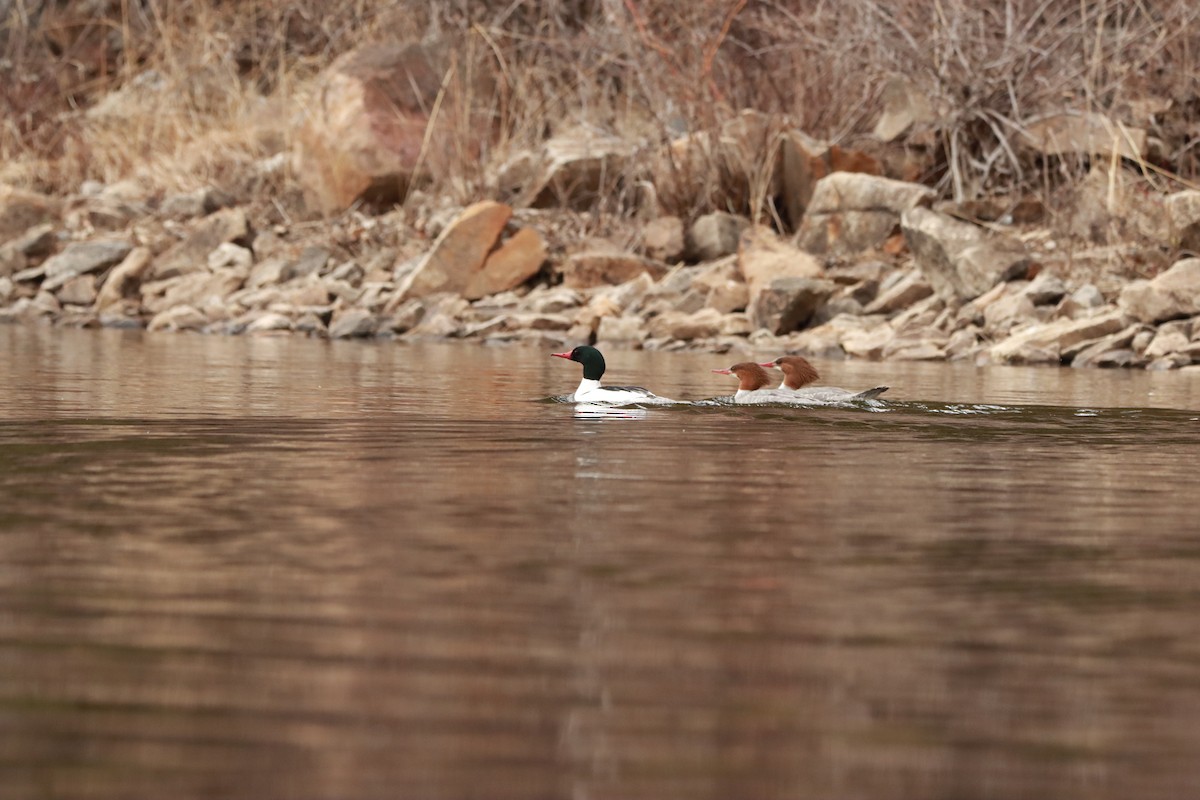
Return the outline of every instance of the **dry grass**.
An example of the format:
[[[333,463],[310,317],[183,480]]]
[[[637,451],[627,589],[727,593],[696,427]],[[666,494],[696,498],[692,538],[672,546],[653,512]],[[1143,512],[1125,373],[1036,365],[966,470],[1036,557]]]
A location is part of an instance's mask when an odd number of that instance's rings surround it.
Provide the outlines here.
[[[87,177],[108,182],[132,176],[159,190],[211,182],[234,186],[256,160],[283,151],[310,79],[338,55],[363,42],[385,39],[423,40],[454,54],[456,69],[496,75],[496,96],[480,99],[495,119],[497,135],[483,155],[461,158],[434,189],[464,199],[486,191],[488,167],[570,125],[582,124],[637,141],[647,155],[682,133],[714,132],[744,108],[785,114],[810,134],[851,145],[870,130],[879,111],[878,94],[889,76],[903,75],[930,97],[939,112],[926,181],[954,199],[1033,190],[1045,194],[1085,173],[1087,161],[1033,158],[1018,145],[1017,135],[1032,117],[1061,109],[1102,111],[1131,126],[1146,127],[1161,144],[1144,170],[1168,190],[1200,176],[1200,7],[1189,0],[981,0],[900,0],[699,0],[685,4],[667,0],[457,0],[441,3],[407,0],[384,4],[354,0],[259,0],[239,3],[112,0],[87,16],[65,3],[1,2],[8,15],[0,39],[5,74],[0,81],[0,179],[58,192],[72,191]],[[734,165],[716,156],[688,164],[687,191],[659,198],[674,211],[690,216],[730,202],[726,185],[745,182],[741,211],[773,215],[763,146],[757,163]],[[638,158],[626,173],[609,175],[596,216],[621,217],[636,208]],[[1147,100],[1170,101],[1155,117],[1146,112]]]

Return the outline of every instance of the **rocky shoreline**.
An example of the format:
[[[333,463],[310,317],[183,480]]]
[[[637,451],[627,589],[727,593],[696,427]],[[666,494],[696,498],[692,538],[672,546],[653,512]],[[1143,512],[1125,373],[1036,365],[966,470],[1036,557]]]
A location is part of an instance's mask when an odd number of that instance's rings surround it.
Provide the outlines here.
[[[447,211],[416,229],[400,209],[379,215],[349,214],[332,223],[286,225],[257,221],[254,207],[233,205],[216,189],[153,200],[127,185],[91,186],[63,201],[9,188],[0,194],[0,321],[225,334],[457,339],[483,343],[600,344],[606,347],[789,352],[823,357],[1175,369],[1200,361],[1200,258],[1182,257],[1150,279],[1087,266],[1086,254],[1057,252],[1043,230],[979,225],[934,208],[927,187],[871,175],[837,171],[817,181],[800,232],[790,240],[730,213],[706,214],[689,225],[672,216],[637,223],[632,248],[606,241],[552,241],[570,213],[519,209],[491,200]],[[1173,230],[1188,232],[1200,225],[1200,191],[1169,197]]]

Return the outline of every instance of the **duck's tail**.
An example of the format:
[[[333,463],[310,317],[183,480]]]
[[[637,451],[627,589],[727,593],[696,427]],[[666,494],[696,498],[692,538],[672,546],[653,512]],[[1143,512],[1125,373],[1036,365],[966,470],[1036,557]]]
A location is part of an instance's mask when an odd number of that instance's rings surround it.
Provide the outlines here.
[[[887,391],[891,387],[885,386],[879,386],[864,391],[854,395],[852,399],[873,399]]]

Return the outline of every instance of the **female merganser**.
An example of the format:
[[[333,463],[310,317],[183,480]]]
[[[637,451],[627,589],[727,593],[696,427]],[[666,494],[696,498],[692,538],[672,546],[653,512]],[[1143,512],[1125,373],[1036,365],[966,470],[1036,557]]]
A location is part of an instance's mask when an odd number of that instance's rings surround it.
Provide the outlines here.
[[[820,378],[814,366],[805,358],[798,356],[782,356],[771,362],[761,363],[761,367],[776,367],[784,373],[784,379],[780,386],[780,390],[790,390],[797,395],[816,402],[833,403],[854,400],[873,399],[888,390],[889,386],[880,386],[857,393],[835,387],[818,387],[802,388]]]
[[[820,401],[811,401],[799,397],[791,390],[766,388],[772,382],[770,377],[760,364],[753,362],[740,362],[727,369],[713,369],[713,373],[738,376],[740,386],[734,396],[734,402],[741,404],[782,403],[789,404],[820,404]]]
[[[601,387],[600,380],[606,369],[605,361],[599,350],[590,346],[577,346],[570,352],[550,354],[554,356],[583,364],[583,377],[574,394],[567,398],[569,402],[622,404],[631,403],[674,403],[675,401],[655,395],[645,388],[625,386],[613,387]]]

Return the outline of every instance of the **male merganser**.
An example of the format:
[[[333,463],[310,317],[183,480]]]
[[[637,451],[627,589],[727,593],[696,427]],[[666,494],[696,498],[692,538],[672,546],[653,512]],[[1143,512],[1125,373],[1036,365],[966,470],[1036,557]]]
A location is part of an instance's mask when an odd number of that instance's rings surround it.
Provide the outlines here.
[[[606,369],[605,361],[599,350],[590,346],[577,346],[570,352],[550,354],[554,356],[583,364],[583,378],[574,393],[567,400],[579,403],[606,403],[615,404],[638,403],[672,403],[676,401],[655,395],[645,388],[628,386],[608,387],[601,387],[600,380]]]
[[[727,369],[713,369],[713,373],[738,376],[740,386],[734,396],[734,402],[741,404],[782,403],[789,404],[820,404],[820,401],[810,401],[797,396],[795,392],[785,389],[777,389],[767,388],[772,380],[760,364],[753,362],[740,362]]]
[[[888,390],[889,386],[880,386],[857,393],[835,387],[816,387],[802,388],[819,379],[819,374],[813,365],[806,359],[800,356],[782,356],[773,361],[761,363],[761,367],[776,367],[784,373],[784,379],[779,388],[783,390],[789,390],[809,400],[826,403],[833,403],[854,400],[873,399]]]

